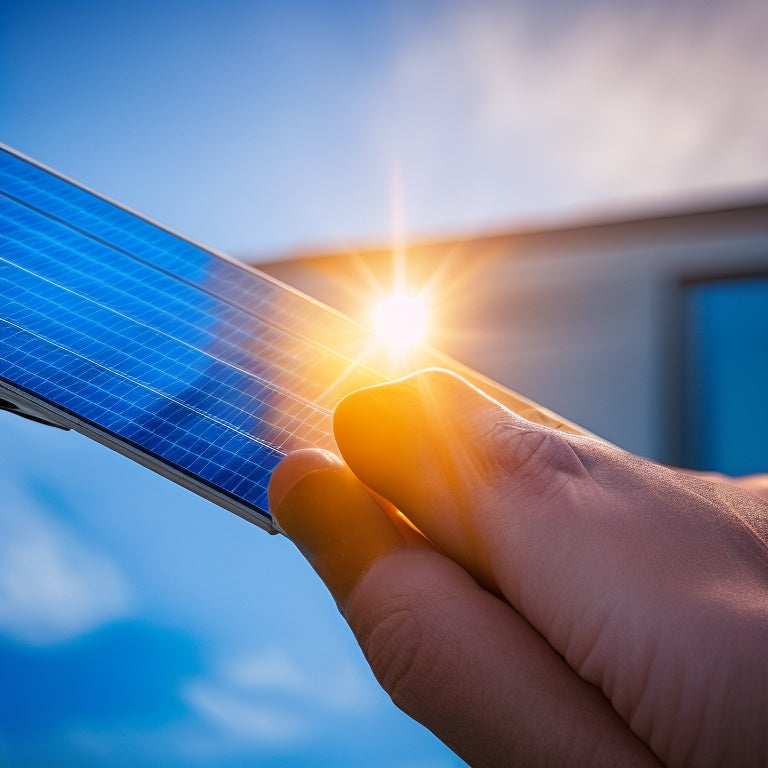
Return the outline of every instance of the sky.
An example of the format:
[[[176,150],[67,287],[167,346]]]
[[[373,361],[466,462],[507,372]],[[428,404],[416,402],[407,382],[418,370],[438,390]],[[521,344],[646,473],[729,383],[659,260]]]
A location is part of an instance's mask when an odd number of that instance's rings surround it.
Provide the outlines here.
[[[406,233],[431,236],[501,228],[529,218],[558,219],[611,208],[625,209],[705,195],[745,195],[768,185],[768,107],[763,97],[768,16],[763,0],[613,2],[550,0],[535,3],[418,1],[326,2],[51,2],[2,0],[0,102],[3,142],[176,229],[230,253],[275,256],[307,244],[381,242],[392,230],[393,189],[398,191]]]
[[[768,11],[763,1],[695,2],[437,2],[192,2],[52,2],[0,0],[0,141],[191,237],[228,253],[276,258],[308,246],[331,248],[386,242],[394,230],[413,238],[491,231],[529,221],[559,221],[600,212],[644,210],[704,199],[742,199],[768,191],[768,103],[763,94],[768,62]],[[36,425],[2,413],[0,431],[0,765],[218,765],[457,766],[458,759],[393,706],[375,684],[332,601],[292,547],[76,434]]]

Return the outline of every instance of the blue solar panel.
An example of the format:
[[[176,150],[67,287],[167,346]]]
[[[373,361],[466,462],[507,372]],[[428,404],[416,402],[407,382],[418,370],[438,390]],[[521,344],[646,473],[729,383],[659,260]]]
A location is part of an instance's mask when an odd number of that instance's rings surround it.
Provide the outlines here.
[[[65,426],[74,426],[208,496],[266,528],[271,526],[265,493],[271,471],[285,453],[303,445],[333,446],[330,430],[330,410],[345,390],[382,380],[382,376],[353,363],[337,350],[362,340],[363,331],[352,322],[251,269],[182,238],[5,149],[0,150],[0,395],[8,406]]]
[[[332,407],[349,391],[416,368],[439,365],[459,371],[532,420],[573,431],[579,429],[432,350],[422,348],[399,371],[371,361],[371,335],[356,323],[253,269],[182,237],[0,146],[0,407],[59,426],[77,429],[271,531],[266,491],[272,469],[287,452],[309,444],[334,449],[331,427]]]

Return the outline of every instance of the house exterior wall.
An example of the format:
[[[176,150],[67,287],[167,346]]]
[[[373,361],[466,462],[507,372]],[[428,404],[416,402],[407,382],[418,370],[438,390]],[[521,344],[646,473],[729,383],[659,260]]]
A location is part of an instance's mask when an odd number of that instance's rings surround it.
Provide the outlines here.
[[[432,279],[435,320],[434,344],[449,355],[631,451],[664,461],[678,461],[680,393],[682,283],[688,279],[768,272],[768,205],[683,214],[413,246],[406,251],[409,284],[417,287]],[[387,250],[377,250],[345,255],[321,255],[259,265],[274,276],[365,322],[372,293],[371,282],[390,283],[393,258]]]

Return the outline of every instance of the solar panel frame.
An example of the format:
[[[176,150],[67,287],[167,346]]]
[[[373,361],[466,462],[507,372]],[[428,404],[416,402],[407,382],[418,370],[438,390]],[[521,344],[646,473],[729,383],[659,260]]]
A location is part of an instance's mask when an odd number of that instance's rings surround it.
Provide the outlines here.
[[[278,532],[268,509],[266,490],[272,469],[291,449],[311,445],[335,449],[331,428],[332,408],[345,393],[426,367],[443,367],[460,374],[507,406],[535,422],[571,433],[590,433],[427,346],[419,347],[395,369],[380,354],[371,355],[371,332],[339,312],[250,266],[183,236],[0,144],[0,345],[0,408],[65,429],[74,429],[272,533]],[[56,293],[66,295],[69,304],[56,303]]]
[[[225,358],[209,356],[210,365],[219,368],[215,379],[200,371],[210,388],[227,388],[231,398],[247,401],[228,410],[241,413],[243,422],[259,423],[272,439],[262,440],[255,429],[243,438],[261,443],[264,450],[246,458],[249,470],[262,474],[263,492],[256,502],[228,492],[223,486],[151,452],[146,439],[135,441],[106,428],[102,420],[87,418],[81,411],[67,407],[63,388],[57,397],[48,397],[23,384],[23,372],[11,375],[10,355],[0,354],[0,407],[58,427],[76,430],[273,533],[276,529],[266,506],[266,484],[272,468],[286,452],[302,444],[317,444],[334,447],[330,432],[331,404],[323,405],[281,385],[272,376],[263,382],[267,392],[281,391],[281,397],[296,413],[275,409],[282,423],[269,424],[264,418],[255,416],[241,388],[228,387],[221,374],[227,373],[257,381],[259,356],[241,345],[258,339],[253,331],[257,326],[265,335],[272,333],[278,342],[290,339],[293,345],[309,345],[327,362],[332,359],[338,371],[354,367],[358,374],[365,370],[365,383],[374,383],[385,378],[354,363],[344,355],[290,328],[300,314],[360,337],[368,332],[345,316],[265,274],[222,253],[188,239],[1,144],[1,160],[22,163],[26,177],[19,183],[0,163],[0,200],[24,207],[5,212],[0,223],[0,285],[3,302],[0,323],[6,335],[0,337],[0,345],[36,327],[50,344],[52,331],[43,327],[48,323],[61,331],[61,316],[71,311],[71,305],[46,307],[43,292],[20,299],[22,288],[18,264],[7,259],[12,248],[17,255],[33,241],[39,250],[27,255],[54,263],[73,274],[72,265],[67,263],[67,233],[75,240],[87,238],[88,247],[137,260],[136,251],[143,251],[133,242],[134,253],[126,249],[122,233],[108,230],[118,219],[139,223],[148,237],[171,247],[150,249],[151,256],[166,262],[152,265],[160,279],[173,280],[196,291],[196,297],[209,298],[247,327],[239,329],[241,347],[219,334],[207,339],[224,350]],[[83,208],[67,210],[67,203],[35,187],[28,174],[44,174],[78,196]],[[279,366],[269,363],[290,385],[298,367],[314,364],[291,354],[291,344],[270,347],[281,359]],[[213,284],[202,286],[185,256],[215,260]],[[246,292],[256,284],[278,301],[266,307],[247,305],[253,297]],[[146,351],[169,363],[174,358],[156,349],[162,339],[154,338],[155,344],[146,346]],[[46,244],[39,245],[49,223],[60,228]],[[78,302],[77,292],[54,281],[54,291],[68,290],[71,302]],[[68,339],[78,335],[76,312],[67,331]],[[47,217],[45,224],[18,223],[22,218]],[[240,362],[252,364],[253,371],[239,370],[234,361],[239,354]],[[88,341],[90,348],[104,344],[94,333]],[[119,333],[112,346],[115,357],[121,354]],[[96,311],[92,296],[84,300],[89,312]],[[23,322],[14,323],[14,310],[23,316]],[[166,375],[158,365],[154,367],[158,376]],[[134,342],[130,336],[122,335],[127,345]],[[91,278],[82,271],[80,283]],[[228,471],[224,466],[218,466],[219,475]],[[149,326],[147,333],[157,335],[156,329]],[[37,277],[35,270],[29,270],[29,276]],[[197,360],[207,353],[197,351]],[[102,336],[111,332],[104,326]],[[18,355],[22,342],[13,351]],[[181,384],[189,389],[190,380]],[[97,218],[107,212],[108,219]],[[72,357],[69,348],[63,353]],[[35,364],[42,368],[43,359]],[[198,464],[207,460],[200,456]]]

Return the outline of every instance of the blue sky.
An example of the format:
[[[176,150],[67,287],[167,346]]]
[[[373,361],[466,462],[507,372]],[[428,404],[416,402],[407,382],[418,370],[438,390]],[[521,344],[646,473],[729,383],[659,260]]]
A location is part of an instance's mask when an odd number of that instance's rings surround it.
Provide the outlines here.
[[[602,3],[440,2],[48,2],[1,0],[0,5],[0,141],[190,236],[234,255],[261,254],[270,259],[309,244],[331,247],[386,241],[398,216],[406,233],[421,236],[493,230],[518,221],[579,216],[594,210],[643,208],[696,197],[747,195],[768,188],[768,113],[763,96],[768,20],[763,2]],[[0,764],[229,766],[248,760],[260,765],[449,766],[461,764],[431,736],[396,710],[374,683],[329,596],[292,547],[76,434],[55,431],[0,413]]]
[[[383,239],[391,229],[391,188],[400,187],[407,230],[422,234],[481,231],[532,217],[559,217],[607,207],[630,207],[688,196],[765,188],[768,163],[768,122],[761,87],[768,60],[763,42],[768,13],[762,0],[660,2],[636,3],[548,0],[544,3],[439,1],[343,2],[47,2],[3,0],[0,30],[0,104],[4,142],[171,226],[229,252],[275,254],[306,243],[330,245]]]

